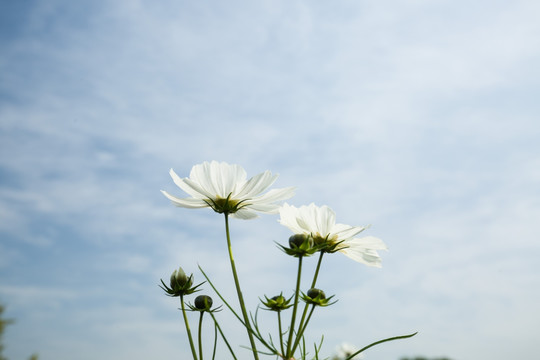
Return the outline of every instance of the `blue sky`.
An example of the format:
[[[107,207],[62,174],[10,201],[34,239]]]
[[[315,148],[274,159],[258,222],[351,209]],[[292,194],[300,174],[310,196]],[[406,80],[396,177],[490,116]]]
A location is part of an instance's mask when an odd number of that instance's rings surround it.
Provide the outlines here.
[[[181,195],[168,176],[169,168],[186,177],[193,165],[209,160],[242,164],[250,177],[267,169],[280,174],[275,187],[297,186],[291,205],[327,204],[337,212],[338,222],[353,225],[373,224],[367,234],[382,238],[391,249],[383,255],[383,269],[368,268],[336,253],[324,263],[319,285],[340,299],[337,304],[314,315],[312,340],[325,333],[324,353],[329,355],[342,340],[360,347],[380,338],[419,331],[415,338],[369,349],[365,359],[398,359],[403,356],[447,356],[455,360],[529,358],[536,354],[540,293],[538,226],[540,215],[539,75],[540,47],[539,3],[535,1],[230,1],[1,1],[0,5],[0,302],[7,304],[7,316],[18,320],[6,331],[6,356],[17,360],[37,351],[42,359],[109,359],[188,358],[177,302],[164,296],[156,284],[180,264],[199,279],[198,263],[232,296],[221,216],[208,210],[176,209],[158,190]],[[249,308],[254,309],[259,296],[292,291],[295,264],[275,247],[274,241],[285,242],[290,234],[271,214],[255,220],[232,222],[235,253]],[[219,314],[231,325],[235,344],[246,342],[225,311]]]

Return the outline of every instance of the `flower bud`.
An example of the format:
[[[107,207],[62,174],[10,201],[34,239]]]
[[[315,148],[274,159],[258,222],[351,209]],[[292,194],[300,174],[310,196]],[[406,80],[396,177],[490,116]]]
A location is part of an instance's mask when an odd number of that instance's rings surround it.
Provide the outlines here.
[[[308,304],[310,304],[316,306],[327,306],[332,304],[336,302],[335,301],[331,303],[330,304],[330,300],[335,296],[331,296],[327,298],[324,292],[325,291],[323,291],[319,289],[313,288],[309,290],[308,290],[307,294],[302,294],[302,299]]]
[[[181,267],[180,266],[178,270],[174,270],[171,276],[170,281],[170,285],[172,289],[176,289],[183,288],[191,286],[192,280],[192,278],[187,276]]]
[[[326,299],[326,295],[325,295],[324,291],[323,291],[319,289],[313,288],[309,290],[308,289],[307,296],[308,296],[313,299],[319,297],[319,299]]]
[[[279,244],[278,245],[285,253],[291,256],[298,257],[309,256],[320,250],[316,247],[313,246],[313,239],[311,235],[305,234],[295,234],[289,237],[289,248]]]
[[[160,280],[162,285],[159,285],[166,293],[169,296],[175,297],[187,295],[196,292],[198,287],[202,285],[202,283],[195,286],[193,286],[193,275],[187,276],[181,267],[176,270],[174,270],[170,277],[170,287],[166,285],[162,279]]]
[[[281,311],[286,309],[292,306],[290,302],[292,298],[287,299],[281,294],[276,296],[275,296],[270,299],[269,298],[265,296],[266,300],[267,301],[260,301],[268,308],[265,310],[277,311]]]
[[[206,295],[200,295],[195,298],[194,304],[196,309],[202,311],[210,311],[210,309],[213,303],[213,301],[211,297]]]
[[[307,244],[310,248],[313,244],[313,239],[310,235],[304,234],[295,234],[289,237],[289,246],[292,248],[298,248],[302,246],[303,244],[307,242]]]

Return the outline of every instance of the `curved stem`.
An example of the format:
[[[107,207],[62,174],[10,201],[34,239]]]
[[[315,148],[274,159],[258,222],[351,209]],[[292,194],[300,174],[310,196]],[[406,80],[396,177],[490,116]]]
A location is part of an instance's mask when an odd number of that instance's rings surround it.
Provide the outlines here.
[[[243,297],[241,290],[236,268],[235,263],[232,252],[232,247],[230,237],[229,224],[228,217],[228,213],[224,212],[227,242],[230,263],[236,288],[237,294],[241,309],[245,327],[250,341],[251,347],[255,360],[258,360],[258,354],[252,332],[248,315],[246,309]]]
[[[217,341],[218,337],[217,336],[218,330],[217,323],[214,323],[214,344],[213,349],[212,360],[215,360],[215,358],[217,347]]]
[[[234,360],[238,360],[237,359],[231,346],[227,340],[222,330],[217,321],[217,320],[212,312],[210,312],[210,314],[213,320],[214,320],[215,326],[219,332],[221,336],[229,350]]]
[[[186,315],[185,306],[183,299],[183,295],[180,295],[181,308],[188,337],[192,354],[194,360],[198,360],[197,357],[192,337],[188,320]]]
[[[345,360],[350,360],[354,358],[355,356],[372,347],[379,344],[390,341],[402,339],[409,338],[416,335],[417,333],[416,331],[415,333],[407,335],[402,336],[398,336],[385,339],[378,341],[375,342],[363,348],[348,356]]]
[[[297,277],[294,302],[293,311],[291,319],[291,324],[289,330],[289,334],[287,343],[287,347],[286,358],[288,359],[292,357],[291,348],[292,350],[292,337],[294,332],[294,328],[295,322],[298,305],[299,291],[301,278],[302,260],[303,256],[299,256],[298,270]]]

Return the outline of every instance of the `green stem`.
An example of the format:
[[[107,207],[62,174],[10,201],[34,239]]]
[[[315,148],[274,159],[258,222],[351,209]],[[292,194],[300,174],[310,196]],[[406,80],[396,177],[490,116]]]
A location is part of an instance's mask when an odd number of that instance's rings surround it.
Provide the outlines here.
[[[315,308],[315,304],[314,306],[313,304],[310,312],[304,325],[300,327],[299,328],[296,339],[295,343],[291,352],[291,354],[294,354],[299,344],[305,330],[310,320]]]
[[[215,360],[215,358],[217,347],[217,331],[218,333],[217,323],[214,323],[214,343],[212,356],[212,360]]]
[[[235,284],[238,298],[240,305],[244,322],[248,336],[250,341],[251,347],[255,360],[258,360],[258,354],[252,332],[248,315],[246,309],[243,297],[241,290],[236,268],[235,263],[232,252],[232,248],[230,236],[228,216],[228,212],[224,212],[227,242],[229,257],[230,262]]]
[[[294,348],[292,353],[294,353],[294,349],[296,349],[300,339],[300,334],[299,336],[301,329],[306,326],[304,326],[304,321],[307,314],[308,308],[308,304],[305,304],[305,305],[301,319],[298,329],[296,338]],[[319,257],[318,261],[312,282],[310,288],[314,288],[317,280],[322,261],[322,260],[324,253],[325,252],[321,251]]]
[[[372,347],[379,344],[390,341],[402,339],[409,338],[417,334],[417,332],[415,332],[415,333],[407,335],[402,336],[398,336],[385,339],[378,341],[375,342],[367,346],[348,356],[345,360],[350,360],[355,357],[355,356]]]
[[[322,260],[324,253],[325,252],[321,251],[320,254],[315,272],[313,280],[311,286],[311,288],[314,288],[318,277],[319,271],[321,266]]]
[[[224,334],[215,317],[211,311],[210,314],[212,318],[214,321],[216,327],[225,343],[229,350],[234,360],[238,360],[237,359],[231,346],[227,340]]]
[[[199,327],[198,331],[198,335],[199,353],[199,359],[202,360],[203,360],[202,341],[202,323],[204,312],[205,311],[200,311]]]
[[[277,311],[278,322],[279,338],[281,350],[281,354],[284,355],[283,337],[282,326],[281,315],[281,311]]]
[[[291,351],[292,347],[292,337],[294,332],[294,328],[295,322],[298,305],[299,291],[301,278],[302,260],[303,257],[300,254],[299,258],[297,278],[296,284],[295,295],[293,310],[291,320],[291,324],[289,330],[289,334],[287,343],[287,347],[286,358],[289,359],[292,355]]]
[[[198,360],[197,357],[192,337],[188,320],[186,315],[185,306],[183,299],[183,295],[181,295],[180,298],[182,312],[186,329],[188,336],[189,341],[192,354],[194,360]]]

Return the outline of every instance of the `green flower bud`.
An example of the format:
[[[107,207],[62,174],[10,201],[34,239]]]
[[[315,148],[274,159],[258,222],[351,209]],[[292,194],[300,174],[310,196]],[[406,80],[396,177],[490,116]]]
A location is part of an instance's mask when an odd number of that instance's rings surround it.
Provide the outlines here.
[[[267,301],[261,301],[267,308],[266,310],[276,311],[280,312],[278,311],[284,310],[292,306],[290,302],[292,298],[287,299],[281,294],[276,296],[275,296],[270,299],[269,298],[265,296],[266,300]]]
[[[305,234],[295,234],[289,237],[289,248],[279,244],[277,245],[287,254],[296,257],[305,256],[309,256],[320,250],[314,246],[313,239],[311,235]]]
[[[309,290],[308,290],[307,294],[302,294],[302,299],[308,304],[309,304],[317,306],[327,306],[332,304],[336,302],[334,302],[330,303],[330,300],[335,296],[331,296],[328,298],[326,298],[325,292],[319,289],[313,288]]]
[[[177,297],[190,294],[199,290],[196,289],[203,284],[202,283],[195,286],[193,286],[193,275],[187,276],[181,267],[176,270],[174,270],[170,277],[170,287],[165,284],[162,279],[161,282],[163,286],[159,285],[166,293],[168,296]]]
[[[174,270],[171,276],[170,281],[170,286],[172,289],[176,289],[183,288],[191,286],[192,282],[192,277],[188,277],[185,273],[181,267],[180,266],[178,270]]]
[[[309,290],[308,289],[307,296],[308,296],[313,299],[318,297],[321,299],[326,299],[326,296],[323,290],[313,288]]]
[[[310,235],[304,234],[295,234],[289,237],[289,246],[292,248],[298,248],[302,246],[303,244],[307,242],[307,244],[310,248],[313,244],[313,239]]]
[[[213,301],[211,297],[206,295],[200,295],[195,298],[194,304],[196,309],[202,311],[210,311],[210,309],[213,303]]]

